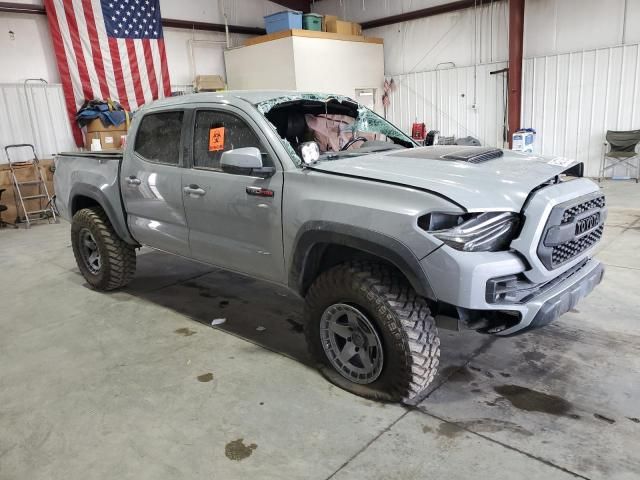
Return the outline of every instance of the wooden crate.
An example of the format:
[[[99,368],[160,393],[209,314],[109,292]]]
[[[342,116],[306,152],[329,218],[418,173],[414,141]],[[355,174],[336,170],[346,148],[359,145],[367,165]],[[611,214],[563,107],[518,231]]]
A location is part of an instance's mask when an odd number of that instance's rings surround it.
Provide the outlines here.
[[[9,208],[2,213],[2,219],[10,223],[14,223],[18,215],[18,206],[19,200],[14,188],[12,176],[8,164],[2,164],[0,167],[0,188],[6,189],[3,193],[0,203],[5,205]],[[53,171],[52,173],[53,159],[40,160],[40,170],[50,195],[54,196],[53,183]],[[37,179],[35,169],[33,165],[22,165],[14,167],[18,181],[23,182]],[[47,203],[47,198],[41,199],[26,200],[25,206],[28,211],[44,209]],[[34,195],[38,194],[38,185],[22,186],[23,196]],[[23,213],[20,208],[21,215]]]

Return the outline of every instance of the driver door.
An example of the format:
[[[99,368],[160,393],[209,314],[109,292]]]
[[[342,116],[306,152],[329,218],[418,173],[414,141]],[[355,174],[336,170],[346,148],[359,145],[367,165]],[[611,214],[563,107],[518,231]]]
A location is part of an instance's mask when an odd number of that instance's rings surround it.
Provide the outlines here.
[[[283,171],[266,138],[253,121],[241,111],[235,108],[222,105],[216,108],[196,109],[193,116],[190,165],[183,172],[184,204],[189,232],[189,244],[193,258],[231,270],[280,283],[285,281],[282,236],[282,201]],[[225,151],[244,147],[258,147],[262,153],[264,166],[275,166],[276,173],[268,178],[256,177],[247,172],[228,173],[220,168],[220,158]],[[263,196],[264,192],[271,192],[272,196]]]

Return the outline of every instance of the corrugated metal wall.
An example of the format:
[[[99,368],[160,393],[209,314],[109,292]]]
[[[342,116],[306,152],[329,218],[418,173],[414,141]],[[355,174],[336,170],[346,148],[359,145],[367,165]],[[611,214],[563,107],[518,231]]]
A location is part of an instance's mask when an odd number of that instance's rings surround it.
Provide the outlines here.
[[[576,158],[585,162],[587,176],[597,176],[604,146],[606,130],[628,130],[640,128],[640,44],[628,44],[621,46],[525,59],[523,75],[523,103],[522,126],[536,128],[537,134],[535,152]],[[632,174],[626,167],[618,167],[612,172],[616,176],[626,176]],[[606,176],[612,176],[609,170]]]
[[[472,136],[478,139],[484,145],[503,146],[504,109],[505,105],[505,74],[490,75],[490,72],[507,67],[505,62],[484,65],[456,68],[445,68],[388,77],[393,78],[396,88],[391,97],[391,104],[387,112],[387,118],[406,132],[410,133],[413,121],[425,122],[428,130],[439,130],[442,135],[461,137]],[[474,73],[477,79],[474,93]]]

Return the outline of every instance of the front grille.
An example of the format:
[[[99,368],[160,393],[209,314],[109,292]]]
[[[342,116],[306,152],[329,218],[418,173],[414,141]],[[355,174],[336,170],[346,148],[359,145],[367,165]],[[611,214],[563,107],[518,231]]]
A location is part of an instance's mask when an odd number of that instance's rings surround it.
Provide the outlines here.
[[[553,208],[550,214],[538,247],[538,256],[547,269],[552,270],[570,261],[591,248],[602,239],[605,218],[606,204],[605,197],[598,192],[557,205]],[[597,225],[584,227],[595,215]],[[583,231],[587,228],[591,228],[587,231]]]
[[[584,251],[589,249],[601,239],[604,227],[604,225],[601,225],[594,230],[578,239],[575,239],[563,244],[558,245],[553,247],[552,252],[552,266],[555,268],[570,260]]]
[[[561,223],[567,223],[580,214],[593,209],[602,209],[605,205],[605,199],[604,195],[572,207],[567,209],[563,214],[562,221]]]

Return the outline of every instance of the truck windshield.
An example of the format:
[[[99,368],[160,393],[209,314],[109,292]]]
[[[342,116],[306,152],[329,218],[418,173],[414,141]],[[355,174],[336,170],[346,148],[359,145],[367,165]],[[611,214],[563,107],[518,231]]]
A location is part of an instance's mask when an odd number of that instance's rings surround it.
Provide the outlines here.
[[[293,161],[299,166],[303,165],[299,152],[299,146],[303,143],[315,140],[320,150],[320,161],[333,160],[395,149],[413,148],[418,145],[399,129],[371,110],[346,97],[317,94],[301,94],[279,97],[259,103],[255,106],[267,120],[278,135]]]

